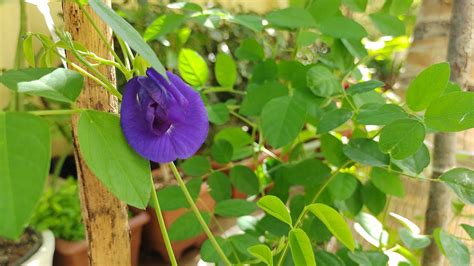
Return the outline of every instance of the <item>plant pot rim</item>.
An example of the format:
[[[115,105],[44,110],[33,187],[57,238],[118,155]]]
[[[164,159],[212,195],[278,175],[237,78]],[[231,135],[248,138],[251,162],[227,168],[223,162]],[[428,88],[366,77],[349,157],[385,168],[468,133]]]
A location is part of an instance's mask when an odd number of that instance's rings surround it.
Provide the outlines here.
[[[40,248],[43,244],[43,238],[42,234],[31,228],[27,228],[24,232],[29,231],[38,238],[38,241],[34,243],[33,247],[20,258],[16,261],[15,260],[14,265],[23,265],[23,263],[29,260],[33,255],[37,253]]]
[[[56,246],[56,250],[61,253],[67,255],[76,253],[81,252],[88,249],[88,245],[87,240],[70,241],[59,238],[55,238]],[[143,211],[140,210],[136,211],[131,211],[136,215],[129,219],[129,226],[131,230],[138,228],[144,225],[149,222],[150,218],[148,214]]]

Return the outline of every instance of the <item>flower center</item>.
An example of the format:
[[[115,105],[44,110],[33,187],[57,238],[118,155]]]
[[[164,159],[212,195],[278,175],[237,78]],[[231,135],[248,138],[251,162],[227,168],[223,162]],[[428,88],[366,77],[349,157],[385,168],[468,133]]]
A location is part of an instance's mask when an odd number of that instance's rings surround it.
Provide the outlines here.
[[[152,131],[157,135],[162,135],[166,133],[171,127],[172,123],[171,122],[168,118],[168,115],[164,109],[156,102],[152,102],[149,106],[147,111],[147,115],[146,117]],[[152,115],[148,115],[149,112]]]

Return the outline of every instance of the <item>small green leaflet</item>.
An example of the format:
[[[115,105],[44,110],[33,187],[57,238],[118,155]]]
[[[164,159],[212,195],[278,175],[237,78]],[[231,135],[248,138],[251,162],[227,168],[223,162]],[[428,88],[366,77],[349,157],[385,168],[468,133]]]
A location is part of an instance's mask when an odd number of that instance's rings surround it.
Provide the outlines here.
[[[410,84],[407,90],[406,100],[409,108],[414,111],[421,111],[425,109],[429,106],[431,102],[440,96],[445,90],[449,80],[450,74],[450,67],[448,63],[438,63],[440,64],[435,64],[427,68],[417,75],[417,76]]]
[[[404,159],[417,152],[417,151],[422,144],[425,138],[425,129],[423,124],[417,120],[413,119],[400,119],[393,122],[383,128],[380,134],[379,148],[385,153],[389,153],[392,158],[399,160]]]
[[[316,266],[315,258],[310,240],[306,234],[302,229],[297,228],[290,231],[289,238],[289,243],[291,250],[291,252],[295,265]]]
[[[270,215],[291,226],[292,226],[292,220],[287,208],[284,204],[278,197],[270,195],[268,195],[263,197],[258,201],[257,205],[263,210]]]
[[[424,119],[427,127],[444,132],[456,132],[474,128],[474,92],[453,92],[444,95],[434,100],[426,110]]]
[[[464,168],[456,168],[446,172],[438,178],[443,181],[447,184],[447,185],[451,187],[458,196],[467,203],[474,204],[474,171],[470,169]]]
[[[325,225],[338,240],[349,249],[353,251],[355,247],[355,243],[350,229],[342,216],[337,211],[330,207],[326,205],[319,203],[314,203],[305,207],[325,224]]]

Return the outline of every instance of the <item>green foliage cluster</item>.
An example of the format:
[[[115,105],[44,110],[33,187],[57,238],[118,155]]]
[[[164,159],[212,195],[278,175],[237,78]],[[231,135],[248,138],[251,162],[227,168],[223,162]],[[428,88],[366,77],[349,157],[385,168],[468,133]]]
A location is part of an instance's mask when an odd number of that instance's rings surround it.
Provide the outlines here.
[[[59,184],[55,188],[49,187],[43,194],[31,219],[30,225],[38,231],[42,231],[48,229],[52,231],[57,239],[58,238],[70,241],[80,241],[85,239],[85,231],[81,216],[81,210],[78,192],[77,181],[71,177],[69,177],[63,182]]]

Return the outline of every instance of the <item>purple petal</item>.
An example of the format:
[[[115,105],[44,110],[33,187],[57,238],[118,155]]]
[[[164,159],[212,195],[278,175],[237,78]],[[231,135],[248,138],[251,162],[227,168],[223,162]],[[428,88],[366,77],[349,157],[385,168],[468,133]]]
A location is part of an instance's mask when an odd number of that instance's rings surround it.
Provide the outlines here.
[[[129,81],[125,87],[121,110],[121,125],[126,139],[133,149],[143,157],[153,161],[162,163],[176,160],[177,158],[184,159],[193,156],[204,142],[208,133],[208,122],[207,113],[199,94],[186,84],[178,77],[172,73],[168,73],[171,84],[157,73],[155,74],[151,71],[147,71],[152,80],[157,83],[156,86],[162,86],[174,97],[169,97],[167,108],[168,117],[165,118],[172,124],[164,134],[157,134],[150,126],[149,120],[146,119],[147,111],[140,103],[137,98],[142,87],[141,82],[138,82],[138,78],[134,78]],[[146,88],[149,92],[150,82],[146,81]]]

